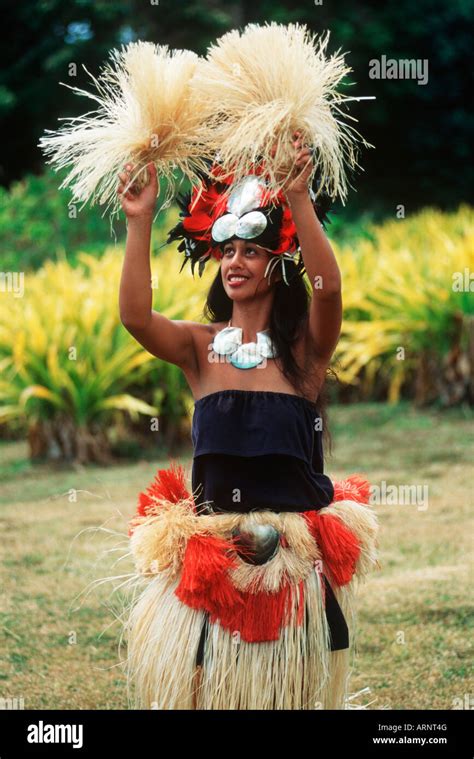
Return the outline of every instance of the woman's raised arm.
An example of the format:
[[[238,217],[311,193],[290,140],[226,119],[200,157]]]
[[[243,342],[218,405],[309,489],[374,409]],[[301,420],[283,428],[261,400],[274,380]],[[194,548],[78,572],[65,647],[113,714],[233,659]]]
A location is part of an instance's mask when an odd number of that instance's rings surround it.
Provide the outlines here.
[[[185,321],[173,321],[152,309],[152,297],[150,255],[151,232],[158,187],[156,169],[152,163],[148,167],[149,180],[147,185],[140,190],[135,189],[132,185],[127,188],[133,167],[127,164],[123,173],[119,174],[120,183],[118,187],[122,207],[127,217],[128,225],[126,247],[119,292],[119,309],[121,321],[125,327],[145,349],[159,358],[184,368],[196,368],[197,362],[192,331],[193,323]]]
[[[342,320],[343,307],[341,289],[341,274],[334,253],[315,212],[309,193],[307,182],[312,169],[312,159],[310,150],[302,145],[301,136],[297,131],[294,136],[294,144],[297,153],[295,165],[300,172],[292,183],[286,194],[296,228],[305,269],[312,286],[312,294],[308,324],[308,332],[307,337],[314,353],[327,361],[331,358],[339,338]]]

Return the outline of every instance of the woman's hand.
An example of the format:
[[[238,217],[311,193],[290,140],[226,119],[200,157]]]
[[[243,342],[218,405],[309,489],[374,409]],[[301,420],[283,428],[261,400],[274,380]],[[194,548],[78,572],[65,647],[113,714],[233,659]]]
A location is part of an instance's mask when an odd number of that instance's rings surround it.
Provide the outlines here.
[[[124,166],[124,171],[118,174],[120,182],[117,189],[121,204],[123,210],[128,219],[140,217],[153,217],[158,191],[158,182],[156,168],[153,163],[149,163],[146,168],[148,176],[147,184],[140,188],[135,182],[129,183],[133,176],[134,167],[131,163]]]
[[[293,136],[293,145],[296,151],[296,160],[295,165],[298,173],[295,179],[291,181],[285,191],[286,197],[294,195],[308,194],[308,181],[313,169],[313,161],[311,149],[307,146],[303,146],[301,132],[297,131]]]

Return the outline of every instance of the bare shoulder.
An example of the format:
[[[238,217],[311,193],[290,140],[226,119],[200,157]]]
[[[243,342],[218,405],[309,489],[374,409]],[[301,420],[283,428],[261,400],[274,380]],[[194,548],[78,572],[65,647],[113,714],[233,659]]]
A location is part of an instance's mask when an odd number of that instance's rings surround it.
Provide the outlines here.
[[[194,397],[200,397],[201,393],[202,376],[208,369],[207,357],[215,334],[218,330],[220,325],[211,323],[187,322],[186,326],[191,336],[193,347],[192,353],[193,357],[192,363],[187,363],[181,366],[182,370]]]
[[[194,358],[192,365],[188,364],[181,367],[193,391],[197,394],[201,377],[202,371],[207,368],[209,350],[216,333],[225,326],[225,323],[208,323],[192,322],[190,321],[185,323],[191,335],[193,344],[193,354]]]
[[[188,321],[186,323],[192,335],[195,346],[199,347],[207,341],[212,340],[216,332],[221,328],[219,324],[214,324],[195,322]]]
[[[226,326],[227,322],[208,323],[194,322],[189,321],[185,323],[187,323],[192,331],[194,336],[198,339],[205,339],[208,337],[212,337],[220,330]]]
[[[205,336],[210,334],[214,331],[215,325],[207,323],[189,321],[185,323],[187,323],[195,336],[199,337],[201,336]]]

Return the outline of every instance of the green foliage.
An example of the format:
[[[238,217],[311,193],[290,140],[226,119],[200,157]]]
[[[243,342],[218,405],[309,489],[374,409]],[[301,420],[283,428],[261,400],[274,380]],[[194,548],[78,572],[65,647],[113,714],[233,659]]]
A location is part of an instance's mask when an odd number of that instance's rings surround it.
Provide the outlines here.
[[[74,218],[75,208],[68,206],[69,196],[68,191],[57,191],[60,179],[54,172],[49,171],[43,176],[28,176],[24,180],[14,183],[8,193],[4,188],[0,188],[0,218],[1,264],[4,270],[23,270],[38,269],[45,261],[62,257],[80,249],[89,252],[103,249],[108,237],[111,243],[108,219],[101,218],[98,208],[85,209]]]
[[[152,358],[124,329],[112,304],[118,287],[119,262],[112,252],[98,260],[82,253],[80,266],[73,270],[66,262],[48,263],[39,273],[29,275],[23,298],[2,298],[0,312],[0,365],[2,369],[0,423],[7,421],[34,423],[39,420],[65,419],[80,427],[95,421],[104,423],[110,421],[113,411],[127,411],[134,419],[140,414],[154,414],[158,410],[128,392],[130,385],[142,382],[149,369]]]
[[[191,394],[182,372],[177,368],[157,359],[140,345],[125,329],[120,320],[117,299],[124,249],[110,248],[99,258],[85,252],[78,254],[77,266],[71,267],[68,261],[48,262],[38,272],[27,272],[22,298],[8,290],[0,301],[0,424],[7,423],[20,429],[45,421],[83,427],[93,424],[106,428],[126,412],[134,423],[141,417],[159,417],[160,430],[177,424],[187,415]],[[213,270],[206,271],[197,285],[189,270],[179,275],[178,256],[171,246],[159,256],[158,272],[154,276],[154,309],[171,319],[196,320],[202,307],[203,292],[214,276]],[[153,256],[152,269],[157,264]],[[177,283],[179,276],[179,298]]]
[[[103,209],[99,206],[81,208],[70,204],[70,194],[68,190],[58,190],[62,176],[48,169],[43,176],[27,176],[24,180],[13,183],[9,191],[0,186],[0,265],[3,271],[36,270],[49,260],[60,260],[66,257],[71,265],[76,265],[78,252],[86,252],[100,256],[107,247],[116,242],[124,241],[126,230],[124,218],[114,219],[112,226],[108,218],[103,216]],[[168,228],[167,214],[159,214],[154,226],[154,232],[161,239],[164,230]]]
[[[441,368],[442,359],[457,345],[460,322],[467,328],[474,309],[468,274],[474,267],[474,213],[472,207],[463,204],[456,212],[448,214],[429,208],[406,219],[392,220],[369,228],[369,239],[361,239],[355,244],[335,245],[342,272],[344,299],[344,319],[336,353],[339,362],[339,376],[344,382],[362,384],[371,392],[377,379],[386,376],[389,400],[398,401],[403,384],[411,381],[425,354],[430,351],[435,352]]]

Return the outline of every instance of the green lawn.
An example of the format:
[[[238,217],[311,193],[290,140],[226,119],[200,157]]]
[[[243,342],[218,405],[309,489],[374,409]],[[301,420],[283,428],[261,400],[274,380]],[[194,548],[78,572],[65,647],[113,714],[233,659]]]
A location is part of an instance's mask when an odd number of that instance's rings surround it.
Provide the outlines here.
[[[415,411],[406,405],[361,405],[329,409],[334,453],[326,459],[326,472],[335,479],[360,471],[375,485],[383,481],[390,485],[428,485],[429,502],[425,510],[412,505],[379,505],[381,567],[359,588],[358,643],[351,683],[351,692],[370,686],[370,693],[360,698],[360,704],[375,699],[370,708],[411,709],[450,709],[473,690],[468,642],[472,546],[472,414],[464,409],[449,412]],[[119,662],[120,625],[116,618],[122,600],[120,592],[110,595],[116,580],[96,587],[90,583],[100,578],[129,574],[132,568],[127,552],[127,521],[135,510],[137,493],[149,484],[157,468],[168,465],[167,459],[122,464],[109,468],[57,469],[29,464],[26,444],[0,442],[0,520],[2,531],[2,593],[0,611],[0,695],[4,698],[22,698],[26,709],[101,709],[128,708],[125,681]],[[192,449],[181,458],[190,476]],[[77,491],[77,501],[69,494]]]

